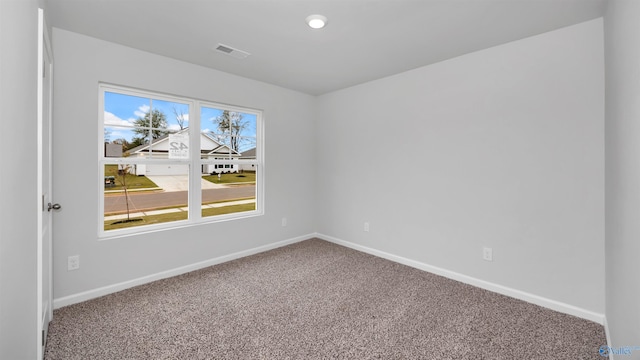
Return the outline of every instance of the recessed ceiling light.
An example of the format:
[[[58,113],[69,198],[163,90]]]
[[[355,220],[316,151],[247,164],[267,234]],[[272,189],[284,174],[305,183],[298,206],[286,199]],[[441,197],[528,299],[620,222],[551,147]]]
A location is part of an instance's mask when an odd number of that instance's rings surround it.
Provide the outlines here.
[[[322,15],[314,14],[316,15],[311,15],[306,18],[306,21],[311,28],[318,29],[322,28],[326,25],[327,21],[326,17]]]

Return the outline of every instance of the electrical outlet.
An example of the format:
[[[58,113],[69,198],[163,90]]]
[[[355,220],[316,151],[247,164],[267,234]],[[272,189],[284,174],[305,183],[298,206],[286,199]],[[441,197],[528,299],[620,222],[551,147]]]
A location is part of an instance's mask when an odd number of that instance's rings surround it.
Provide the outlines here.
[[[370,229],[369,222],[365,222],[364,225],[364,229],[362,229],[366,232],[369,232]]]
[[[487,261],[493,261],[492,250],[492,248],[484,247],[483,250],[483,259]]]
[[[281,219],[281,223],[282,227],[286,227],[287,225],[287,219],[288,218],[284,217]]]
[[[68,259],[68,271],[76,270],[79,269],[80,265],[79,260],[79,255],[75,255],[73,256],[69,256]]]

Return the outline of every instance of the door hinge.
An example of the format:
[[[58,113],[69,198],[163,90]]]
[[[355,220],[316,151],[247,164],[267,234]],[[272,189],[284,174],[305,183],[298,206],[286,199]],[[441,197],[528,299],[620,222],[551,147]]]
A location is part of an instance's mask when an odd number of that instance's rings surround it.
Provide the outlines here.
[[[45,346],[45,330],[42,330],[42,346]]]

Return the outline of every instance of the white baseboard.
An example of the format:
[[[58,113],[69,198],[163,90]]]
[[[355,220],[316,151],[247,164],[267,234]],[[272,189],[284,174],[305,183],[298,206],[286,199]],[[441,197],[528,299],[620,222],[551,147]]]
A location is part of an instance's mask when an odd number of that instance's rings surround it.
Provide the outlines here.
[[[313,238],[316,234],[309,234],[273,243],[219,257],[184,266],[141,277],[123,282],[98,288],[75,294],[55,299],[53,302],[54,309],[78,303],[120,291],[136,286],[179,275],[229,261],[256,254],[281,247]]]
[[[78,303],[127,289],[132,287],[175,276],[207,267],[263,252],[309,239],[314,237],[392,261],[474,286],[535,304],[552,310],[586,319],[604,325],[608,343],[611,347],[608,329],[604,315],[529,293],[486,281],[445,269],[371,248],[319,233],[312,233],[250,249],[176,268],[115,284],[106,286],[59,298],[53,300],[54,309]]]
[[[378,250],[350,242],[330,236],[318,233],[317,238],[350,248],[405,265],[425,271],[487,290],[531,303],[556,311],[585,319],[604,325],[604,314],[597,313],[571,305],[529,293],[486,281],[445,269]]]

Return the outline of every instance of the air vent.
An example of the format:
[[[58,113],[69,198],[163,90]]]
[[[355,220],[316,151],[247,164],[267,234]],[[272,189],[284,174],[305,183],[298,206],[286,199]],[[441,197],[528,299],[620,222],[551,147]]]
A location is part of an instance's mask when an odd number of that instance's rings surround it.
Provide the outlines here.
[[[247,52],[237,49],[231,47],[226,45],[220,44],[216,47],[216,50],[220,52],[228,55],[238,59],[243,59],[251,55]]]
[[[217,45],[219,46],[215,49],[217,50],[228,54],[234,51],[234,49],[227,47],[223,45]]]

